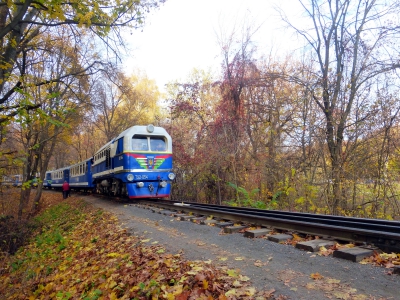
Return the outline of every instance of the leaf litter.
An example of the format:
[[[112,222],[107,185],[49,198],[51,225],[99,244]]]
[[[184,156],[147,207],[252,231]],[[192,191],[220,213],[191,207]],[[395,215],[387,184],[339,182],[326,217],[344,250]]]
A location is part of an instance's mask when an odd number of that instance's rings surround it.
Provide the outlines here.
[[[211,299],[227,300],[244,299],[283,299],[287,297],[274,295],[274,290],[258,291],[250,285],[250,278],[241,275],[239,270],[233,270],[223,266],[216,267],[209,261],[186,261],[178,254],[166,253],[164,248],[155,241],[141,237],[129,235],[126,229],[121,228],[115,216],[94,208],[75,197],[72,197],[62,203],[65,208],[65,213],[61,213],[56,219],[46,223],[29,244],[22,248],[13,256],[3,256],[0,271],[0,293],[4,299],[166,299],[170,300]],[[47,214],[54,214],[53,208],[57,209],[58,205],[49,208]],[[69,212],[75,212],[74,218]],[[60,221],[64,214],[65,219]]]

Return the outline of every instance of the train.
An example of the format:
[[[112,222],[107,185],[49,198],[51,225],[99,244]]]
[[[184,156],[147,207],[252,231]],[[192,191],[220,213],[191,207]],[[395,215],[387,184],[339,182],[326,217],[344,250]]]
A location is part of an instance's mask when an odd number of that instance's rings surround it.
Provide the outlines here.
[[[15,175],[10,175],[12,176],[3,175],[1,180],[1,184],[2,186],[13,187],[22,187],[23,180],[23,176],[22,174],[19,174]],[[37,175],[31,181],[31,188],[37,188],[38,186],[39,179],[40,175],[38,172]]]
[[[6,175],[2,176],[1,183],[2,186],[6,186],[11,187],[11,186],[16,187],[21,187],[22,185],[22,175],[18,174],[19,175],[14,175],[8,176]]]
[[[153,198],[169,198],[171,191],[171,186],[174,179],[172,152],[172,141],[171,137],[164,128],[150,125],[135,125],[125,130],[94,153],[94,156],[76,164],[51,171],[46,171],[43,183],[43,187],[47,189],[61,189],[64,182],[68,182],[72,191],[81,191],[120,197],[126,197],[130,199]]]

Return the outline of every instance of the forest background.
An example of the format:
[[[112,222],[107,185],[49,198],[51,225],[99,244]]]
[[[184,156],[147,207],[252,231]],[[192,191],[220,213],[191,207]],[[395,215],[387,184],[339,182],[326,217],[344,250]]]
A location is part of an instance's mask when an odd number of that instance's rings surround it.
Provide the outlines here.
[[[252,38],[257,31],[256,25],[239,24],[231,31],[218,33],[221,62],[220,74],[195,69],[186,80],[168,83],[166,95],[162,95],[155,83],[138,69],[131,77],[125,74],[122,67],[121,52],[125,50],[122,32],[144,27],[144,16],[165,1],[122,1],[103,8],[98,1],[71,3],[43,1],[39,3],[27,0],[23,3],[10,1],[0,4],[1,67],[0,72],[0,175],[24,174],[18,216],[35,213],[40,205],[42,185],[35,190],[33,204],[28,207],[32,181],[38,173],[42,182],[46,170],[67,166],[92,156],[97,149],[131,125],[152,123],[166,128],[173,138],[175,180],[172,191],[171,199],[263,208],[392,219],[400,216],[399,191],[399,67],[400,1],[352,0],[327,1],[299,0],[303,8],[302,19],[289,19],[283,10],[277,10],[285,24],[304,41],[303,51],[280,57],[258,52]],[[0,214],[7,215],[6,206],[2,206]]]

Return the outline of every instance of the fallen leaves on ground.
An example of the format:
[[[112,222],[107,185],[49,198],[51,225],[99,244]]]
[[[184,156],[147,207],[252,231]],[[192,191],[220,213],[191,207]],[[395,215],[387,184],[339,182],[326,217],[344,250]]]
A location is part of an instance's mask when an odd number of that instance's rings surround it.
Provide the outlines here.
[[[369,296],[362,294],[357,294],[357,290],[351,287],[347,284],[343,283],[339,280],[332,278],[323,276],[318,273],[312,273],[310,276],[314,281],[306,284],[306,288],[312,290],[320,290],[324,292],[330,298],[334,297],[334,299],[353,300],[371,300],[376,298]]]
[[[210,261],[186,261],[178,254],[165,253],[165,249],[150,239],[129,235],[126,230],[121,228],[116,217],[100,210],[96,210],[76,198],[71,198],[57,206],[59,216],[43,227],[41,232],[29,244],[7,260],[0,271],[0,293],[6,299],[148,299],[186,300],[191,299],[274,299],[273,291],[257,292],[249,283],[249,278],[241,275],[239,271],[212,265]],[[50,209],[49,215],[56,213]]]
[[[374,254],[369,257],[363,259],[360,263],[363,264],[372,264],[378,266],[382,266],[386,268],[392,268],[396,266],[396,265],[400,265],[400,254],[392,253],[380,253],[376,251],[372,253]]]

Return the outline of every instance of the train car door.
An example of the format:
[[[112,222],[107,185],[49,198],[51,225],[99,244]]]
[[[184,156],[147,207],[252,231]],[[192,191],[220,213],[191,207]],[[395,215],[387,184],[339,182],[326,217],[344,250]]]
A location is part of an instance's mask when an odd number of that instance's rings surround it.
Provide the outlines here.
[[[69,184],[69,169],[65,169],[63,170],[63,174],[64,176],[63,175],[64,180],[68,182]]]

